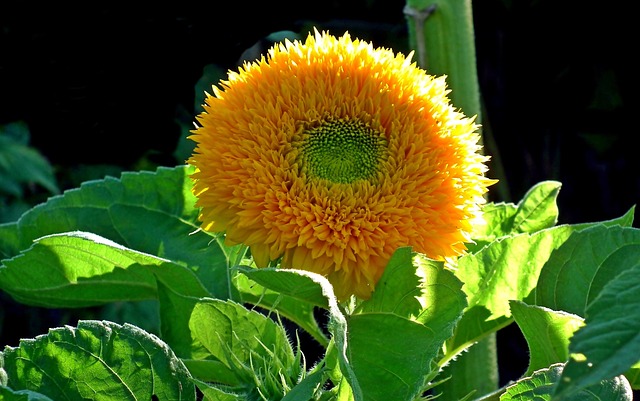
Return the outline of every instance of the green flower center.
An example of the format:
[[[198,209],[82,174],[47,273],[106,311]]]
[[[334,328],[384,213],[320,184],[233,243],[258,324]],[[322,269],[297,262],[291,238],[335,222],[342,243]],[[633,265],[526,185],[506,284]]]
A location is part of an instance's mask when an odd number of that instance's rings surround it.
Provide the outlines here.
[[[385,136],[357,120],[333,120],[323,122],[319,125],[308,129],[303,132],[302,141],[299,147],[300,151],[302,168],[310,178],[324,179],[334,183],[349,183],[359,180],[366,180],[375,177],[379,169],[380,162],[386,157],[387,143]]]

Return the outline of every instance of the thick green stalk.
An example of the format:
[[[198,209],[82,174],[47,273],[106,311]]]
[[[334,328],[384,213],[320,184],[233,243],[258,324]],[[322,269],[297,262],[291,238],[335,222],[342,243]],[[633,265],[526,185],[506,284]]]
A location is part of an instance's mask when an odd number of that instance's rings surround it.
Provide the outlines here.
[[[472,7],[471,0],[408,0],[404,9],[408,25],[410,47],[415,50],[415,59],[420,67],[437,76],[446,75],[448,87],[452,90],[449,96],[453,105],[469,116],[476,116],[476,121],[481,127],[481,143],[492,157],[491,161],[492,177],[500,180],[494,189],[503,201],[510,201],[510,193],[500,155],[487,121],[483,121],[480,89],[478,81]]]
[[[416,54],[418,65],[426,70],[429,74],[438,76],[445,75],[450,92],[449,96],[453,105],[469,116],[476,116],[476,123],[482,124],[480,92],[477,73],[474,30],[471,0],[407,0],[405,11],[409,33],[409,44]],[[442,391],[439,401],[458,400],[465,395],[474,392],[472,399],[498,389],[498,372],[495,334],[474,345],[468,351],[449,363],[444,372],[446,376],[451,375],[451,379],[437,387],[438,392]]]
[[[432,75],[446,75],[449,88],[451,89],[450,98],[455,107],[460,108],[468,116],[477,116],[477,122],[481,121],[480,95],[477,74],[474,31],[471,0],[407,0],[405,11],[408,25],[410,46],[415,49],[418,65],[426,70]]]

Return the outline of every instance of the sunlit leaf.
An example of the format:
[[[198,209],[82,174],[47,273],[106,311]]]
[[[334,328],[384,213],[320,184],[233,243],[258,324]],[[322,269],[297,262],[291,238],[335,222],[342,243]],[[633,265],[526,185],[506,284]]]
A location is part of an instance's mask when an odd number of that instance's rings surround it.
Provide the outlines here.
[[[511,304],[511,309],[515,320],[528,343],[530,359],[528,368],[524,375],[530,375],[535,371],[557,363],[565,363],[569,357],[569,341],[572,335],[584,324],[581,317],[564,312],[554,311],[543,307],[533,306],[514,300]]]
[[[202,392],[204,401],[245,401],[246,399],[243,395],[233,394],[226,392],[219,388],[202,381],[198,381],[196,382],[198,389]]]
[[[236,297],[230,282],[227,256],[214,236],[198,229],[198,210],[195,206],[195,198],[191,192],[192,183],[189,177],[190,167],[180,166],[172,168],[161,167],[155,172],[124,172],[120,179],[109,177],[84,183],[79,188],[67,191],[28,211],[18,222],[0,226],[0,256],[10,258],[30,247],[33,241],[46,235],[74,231],[91,232],[134,250],[157,256],[187,266],[195,272],[213,295],[223,298]]]
[[[554,226],[557,222],[559,213],[556,202],[557,196],[562,185],[555,181],[544,181],[535,185],[528,191],[517,205],[510,203],[488,203],[483,208],[483,217],[485,224],[476,224],[475,231],[472,235],[477,244],[473,249],[477,249],[498,238],[519,233],[530,233]]]
[[[413,253],[410,248],[400,248],[394,254],[370,299],[362,303],[347,319],[347,357],[357,378],[364,400],[379,400],[393,394],[395,400],[413,400],[423,389],[426,377],[433,372],[443,344],[453,333],[453,327],[461,315],[466,304],[465,297],[460,288],[462,284],[451,272],[444,269],[443,264]]]
[[[451,271],[445,269],[442,262],[433,261],[422,255],[411,252],[411,248],[400,248],[395,252],[377,285],[370,299],[363,302],[355,313],[389,313],[418,322],[443,335],[443,340],[452,335],[453,327],[459,319],[466,305],[466,298],[461,289],[462,284]]]
[[[31,305],[51,307],[76,307],[98,305],[116,301],[136,301],[156,298],[156,279],[164,281],[175,291],[196,296],[204,296],[209,295],[197,277],[190,269],[161,258],[132,250],[91,233],[73,232],[42,237],[20,256],[4,261],[4,267],[0,268],[0,281],[2,289],[19,301]]]
[[[195,386],[190,380],[190,374],[182,363],[160,339],[134,326],[127,324],[121,326],[114,323],[101,321],[80,321],[77,327],[67,327],[51,329],[48,334],[33,339],[21,341],[19,348],[6,347],[2,354],[9,387],[15,390],[29,390],[41,393],[54,400],[90,399],[149,400],[154,396],[160,400],[195,400]]]
[[[301,283],[298,279],[291,280],[291,292],[284,289],[280,291],[267,288],[242,273],[234,281],[241,295],[242,301],[278,313],[295,323],[314,338],[319,344],[326,347],[328,343],[328,339],[315,316],[315,311],[319,304],[326,304],[326,300],[320,292],[320,300],[312,295],[310,299],[302,299],[288,293],[299,293],[294,286]],[[269,269],[265,269],[264,273],[260,273],[256,276],[258,281],[268,285],[273,281],[282,284],[281,280],[285,280],[292,277],[295,272],[277,269],[277,273],[266,273]],[[315,286],[321,287],[308,276],[302,276],[306,283],[301,285],[311,288]],[[257,269],[245,267],[239,267],[239,271],[246,271],[249,275]]]
[[[469,305],[457,326],[455,336],[447,343],[448,347],[454,354],[486,335],[508,325],[512,320],[509,304],[511,300],[529,301],[533,304],[533,299],[542,286],[538,281],[548,267],[548,260],[557,257],[557,249],[575,233],[594,227],[617,227],[621,224],[630,224],[633,220],[633,208],[622,217],[603,222],[556,226],[529,234],[525,233],[499,238],[477,252],[465,255],[459,259],[455,274],[464,283],[463,290],[467,295]],[[553,291],[555,284],[550,280],[551,289],[545,287],[544,292]],[[555,310],[563,309],[554,305],[541,304]]]
[[[306,271],[290,269],[285,269],[265,268],[259,269],[240,266],[237,270],[252,280],[276,292],[287,295],[291,297],[307,303],[325,308],[328,308],[328,301],[321,286],[308,275]]]
[[[231,393],[245,394],[249,400],[261,393],[271,399],[282,396],[296,385],[301,373],[300,359],[295,356],[284,328],[273,320],[257,312],[249,310],[242,306],[231,301],[211,300],[201,301],[195,306],[191,315],[190,326],[194,339],[200,342],[209,353],[208,359],[219,361],[222,365],[219,376],[214,381],[233,391],[227,391]]]
[[[498,239],[477,253],[465,255],[459,259],[455,274],[464,284],[462,288],[467,295],[468,307],[456,328],[455,336],[447,343],[449,351],[456,353],[485,335],[509,324],[512,320],[509,302],[513,300],[525,300],[534,290],[540,271],[554,249],[558,248],[574,230],[571,226],[563,225],[539,231],[533,234],[526,233]]]

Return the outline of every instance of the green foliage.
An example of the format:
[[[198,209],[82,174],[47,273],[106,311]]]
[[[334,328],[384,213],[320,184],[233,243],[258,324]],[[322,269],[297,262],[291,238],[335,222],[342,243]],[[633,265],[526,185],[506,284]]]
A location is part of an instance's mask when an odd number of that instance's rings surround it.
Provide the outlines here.
[[[523,379],[515,384],[508,387],[505,392],[500,398],[501,401],[522,401],[537,400],[546,401],[554,400],[553,395],[558,383],[561,379],[563,371],[563,364],[553,364],[549,368],[541,369],[535,372],[529,377]],[[592,387],[583,388],[568,396],[563,397],[562,400],[567,401],[600,401],[604,400],[615,401],[620,401],[631,400],[632,393],[630,388],[624,377],[614,377],[610,379],[604,380],[599,384]]]
[[[97,321],[83,321],[76,327],[63,327],[50,330],[48,334],[32,339],[22,341],[18,348],[6,347],[2,355],[4,376],[2,383],[6,391],[3,399],[20,399],[16,393],[11,394],[11,388],[30,391],[29,399],[90,399],[101,400],[152,399],[152,395],[163,400],[195,400],[195,387],[185,366],[161,340],[132,325],[119,325],[111,322]]]
[[[639,387],[640,319],[638,312],[640,232],[631,226],[634,209],[611,221],[556,226],[558,182],[544,182],[534,186],[518,204],[486,204],[485,223],[476,233],[477,241],[455,266],[446,266],[403,247],[396,251],[369,301],[338,303],[326,278],[306,271],[254,268],[243,246],[226,247],[222,238],[198,230],[197,211],[189,185],[189,167],[180,166],[90,181],[29,210],[16,222],[0,225],[0,288],[21,303],[50,308],[72,308],[128,302],[157,302],[158,337],[128,322],[81,321],[77,327],[63,326],[3,351],[0,393],[6,400],[31,400],[95,398],[149,399],[154,392],[161,399],[193,399],[198,391],[207,400],[381,400],[393,393],[394,399],[412,401],[447,389],[439,383],[462,378],[448,377],[446,367],[472,345],[515,321],[528,342],[530,354],[529,368],[522,379],[496,393],[503,400],[545,399],[562,400],[585,399],[622,400]],[[298,334],[308,332],[326,352],[315,361],[307,361]],[[298,331],[285,327],[283,318],[293,323]],[[327,316],[326,325],[318,317],[317,310]]]
[[[30,134],[28,127],[23,121],[18,121],[0,127],[0,223],[17,219],[21,214],[30,208],[31,197],[38,194],[38,190],[44,190],[46,196],[60,192],[52,167],[46,159],[34,148],[29,146]]]

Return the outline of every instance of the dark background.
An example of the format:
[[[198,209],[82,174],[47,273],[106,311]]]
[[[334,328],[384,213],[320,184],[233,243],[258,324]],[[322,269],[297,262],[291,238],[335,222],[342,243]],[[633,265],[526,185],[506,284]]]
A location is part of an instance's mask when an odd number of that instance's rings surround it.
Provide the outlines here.
[[[28,3],[0,6],[0,125],[21,121],[28,123],[32,143],[53,166],[62,190],[78,185],[77,171],[93,171],[96,179],[106,172],[179,165],[185,161],[174,152],[197,111],[205,70],[214,84],[215,71],[235,69],[247,49],[259,50],[270,44],[265,38],[273,32],[288,30],[304,35],[312,25],[338,35],[347,30],[354,36],[405,53],[409,50],[403,0],[379,0],[300,2],[288,1],[211,2],[206,6],[183,5],[140,10],[112,7],[103,2],[85,10],[54,5],[36,7]],[[637,72],[631,58],[637,46],[630,33],[633,13],[623,0],[596,3],[560,0],[518,1],[485,0],[473,2],[478,74],[484,109],[482,122],[485,135],[496,143],[485,150],[492,156],[490,177],[502,180],[490,193],[490,200],[517,202],[531,186],[544,179],[563,182],[559,198],[560,224],[612,219],[625,213],[640,200],[640,162],[635,145],[637,108],[632,107]],[[17,345],[18,339],[44,333],[48,328],[82,318],[83,314],[21,307],[2,297],[3,317],[0,345]],[[512,329],[499,334],[502,381],[518,377],[527,364],[526,346]]]

